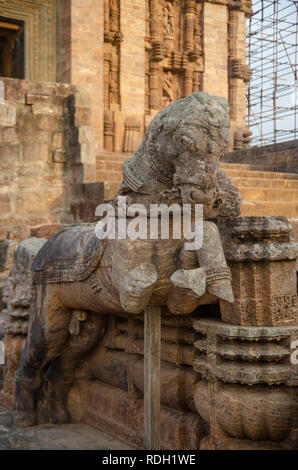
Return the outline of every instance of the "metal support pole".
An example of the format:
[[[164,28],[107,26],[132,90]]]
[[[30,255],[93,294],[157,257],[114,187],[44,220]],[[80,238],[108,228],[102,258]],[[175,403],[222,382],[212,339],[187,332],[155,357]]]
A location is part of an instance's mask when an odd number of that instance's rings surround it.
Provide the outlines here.
[[[160,450],[160,367],[161,345],[161,307],[150,305],[144,310],[144,398],[144,446],[145,450]]]

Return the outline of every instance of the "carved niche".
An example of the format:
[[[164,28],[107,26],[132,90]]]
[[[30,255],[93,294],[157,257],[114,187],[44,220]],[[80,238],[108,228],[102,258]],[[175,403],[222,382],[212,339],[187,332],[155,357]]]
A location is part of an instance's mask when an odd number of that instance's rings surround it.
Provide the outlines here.
[[[203,4],[196,0],[147,0],[147,30],[145,43],[146,59],[146,112],[149,114],[166,106],[173,101],[200,90],[201,75],[203,71],[201,13]]]

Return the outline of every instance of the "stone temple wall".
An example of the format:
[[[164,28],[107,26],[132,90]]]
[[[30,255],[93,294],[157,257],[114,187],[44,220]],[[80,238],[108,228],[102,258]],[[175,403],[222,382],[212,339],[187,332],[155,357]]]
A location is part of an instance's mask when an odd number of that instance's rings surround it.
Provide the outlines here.
[[[202,91],[227,98],[230,104],[231,134],[230,150],[245,148],[249,140],[249,132],[245,123],[245,89],[251,73],[246,63],[246,19],[251,13],[251,0],[83,0],[49,0],[27,1],[12,0],[0,3],[0,16],[9,20],[23,21],[25,31],[25,79],[30,80],[63,82],[80,87],[91,96],[91,118],[97,151],[133,153],[141,141],[148,125],[157,112],[171,102],[188,95],[194,91]]]
[[[93,130],[90,124],[90,107],[89,98],[70,85],[35,82],[3,78],[1,82],[0,123],[0,271],[5,270],[10,264],[13,251],[20,241],[30,236],[32,230],[36,232],[36,226],[56,224],[58,229],[63,224],[81,220],[79,214],[82,203],[96,188],[100,190],[100,185],[89,186],[95,179],[95,159],[93,137]],[[94,197],[98,200],[98,191]]]
[[[228,163],[233,163],[233,162],[249,164],[260,164],[269,167],[271,171],[276,171],[288,173],[298,173],[298,140],[290,140],[292,141],[281,142],[260,147],[254,147],[231,152],[224,155],[222,161]]]
[[[110,0],[104,1],[104,151],[133,153],[141,141],[147,126],[158,111],[170,103],[195,91],[204,91],[210,94],[224,97],[229,101],[230,107],[231,133],[230,150],[247,147],[250,133],[245,124],[245,94],[246,84],[250,79],[251,72],[246,63],[246,19],[251,13],[251,1],[167,0]]]

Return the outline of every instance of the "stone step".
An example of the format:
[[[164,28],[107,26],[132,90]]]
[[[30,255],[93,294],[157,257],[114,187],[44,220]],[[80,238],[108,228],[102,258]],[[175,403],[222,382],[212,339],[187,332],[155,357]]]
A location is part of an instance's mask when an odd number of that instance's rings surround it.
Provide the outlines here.
[[[117,153],[111,152],[113,153],[106,152],[102,152],[99,154],[97,154],[96,159],[98,161],[104,161],[119,162],[119,161],[123,162],[127,159],[131,157],[132,155],[128,153]]]
[[[114,183],[118,183],[118,186],[122,180],[122,173],[119,171],[105,170],[103,171],[97,171],[97,181],[109,182]]]
[[[290,218],[298,218],[298,202],[288,202],[250,201],[243,201],[241,205],[241,215],[244,216],[286,216]]]
[[[291,179],[298,180],[298,174],[288,173],[273,172],[257,171],[246,170],[228,169],[224,169],[225,173],[231,178],[235,177],[239,177],[247,179],[252,178],[275,179]]]
[[[262,171],[274,171],[274,166],[264,165],[245,164],[229,163],[220,163],[220,168],[226,170],[230,169],[243,170]]]
[[[226,172],[228,176],[240,178],[252,178],[275,179],[298,179],[298,174],[285,173],[270,171],[272,167],[267,167],[255,165],[251,165],[222,163],[219,167]],[[125,153],[111,153],[107,152],[99,154],[96,158],[98,171],[122,171],[122,163],[132,155]]]
[[[287,201],[292,202],[296,202],[298,207],[298,189],[282,189],[278,188],[272,189],[256,187],[239,187],[238,185],[243,200],[248,201],[260,201],[285,202]]]
[[[249,179],[238,177],[232,177],[231,179],[234,184],[238,187],[245,187],[264,188],[268,189],[272,188],[291,189],[298,189],[298,180],[292,179],[280,179],[258,178],[247,178]]]

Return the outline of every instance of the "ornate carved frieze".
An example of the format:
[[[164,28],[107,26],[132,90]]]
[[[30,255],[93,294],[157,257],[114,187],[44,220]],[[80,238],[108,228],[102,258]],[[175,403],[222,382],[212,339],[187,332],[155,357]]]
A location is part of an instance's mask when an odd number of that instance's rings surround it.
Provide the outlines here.
[[[173,101],[200,89],[201,80],[200,75],[203,70],[202,43],[201,34],[201,13],[202,5],[195,0],[152,0],[147,2],[147,16],[150,21],[150,39],[151,47],[148,47],[148,41],[146,41],[146,51],[150,65],[150,77],[147,81],[147,92],[150,96],[149,103],[149,110],[157,110]]]

